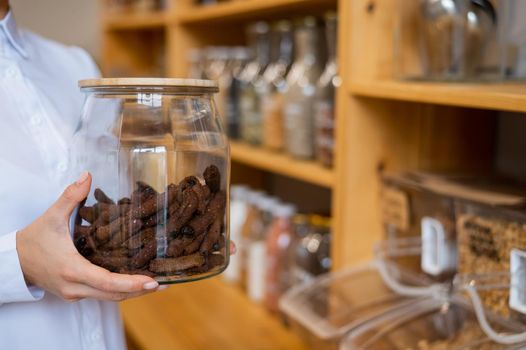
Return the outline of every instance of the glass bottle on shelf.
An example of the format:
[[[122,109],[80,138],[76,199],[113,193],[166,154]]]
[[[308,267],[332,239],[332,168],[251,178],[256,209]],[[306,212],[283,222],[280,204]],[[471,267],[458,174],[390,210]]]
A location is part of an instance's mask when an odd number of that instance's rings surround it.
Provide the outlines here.
[[[335,119],[335,89],[342,83],[338,74],[338,69],[336,56],[337,34],[337,16],[336,12],[328,12],[325,16],[325,23],[328,60],[324,70],[317,84],[317,88],[315,102],[315,145],[316,159],[323,165],[327,167],[332,167],[334,158],[334,129]]]
[[[272,209],[279,204],[279,200],[275,197],[264,197],[259,199],[257,205],[259,210],[259,214],[253,222],[248,240],[247,249],[247,284],[247,293],[250,299],[257,302],[261,302],[264,300],[265,290],[266,247],[266,234],[273,218]]]
[[[271,34],[271,62],[263,74],[263,81],[261,89],[260,108],[262,115],[262,142],[265,147],[271,150],[278,151],[282,149],[284,141],[283,119],[284,94],[286,87],[286,76],[290,68],[292,62],[293,46],[293,34],[291,22],[285,20],[274,23]]]
[[[246,197],[247,205],[247,209],[246,216],[241,228],[241,236],[238,242],[236,242],[240,258],[240,285],[243,290],[248,291],[247,283],[248,279],[248,258],[249,246],[252,228],[256,220],[258,220],[261,213],[258,207],[258,203],[266,194],[262,191],[249,191]]]
[[[231,185],[230,196],[231,197],[230,204],[230,239],[235,242],[240,242],[241,238],[241,231],[248,212],[248,203],[247,199],[249,194],[249,190],[247,186],[241,185]],[[231,283],[235,284],[239,282],[241,273],[241,255],[234,255],[230,257],[229,267],[225,271],[223,275],[224,279]]]
[[[324,62],[321,49],[322,45],[320,27],[317,20],[313,17],[306,17],[299,22],[294,34],[295,42],[295,60],[287,77],[287,83],[288,87],[285,96],[284,121],[285,139],[285,146],[288,153],[295,158],[310,159],[314,158],[314,99],[316,91],[316,85],[322,71]]]
[[[241,121],[241,138],[245,141],[258,146],[261,142],[262,135],[261,124],[261,115],[259,99],[259,95],[263,81],[263,73],[269,62],[269,49],[270,45],[269,40],[269,25],[265,22],[258,22],[248,27],[248,37],[254,56],[253,60],[247,64],[241,75],[242,85],[240,99]]]
[[[205,79],[204,68],[204,62],[203,53],[201,49],[193,48],[188,51],[187,58],[189,65],[189,70],[188,77],[194,79]]]
[[[296,213],[296,208],[290,204],[281,204],[273,208],[273,220],[267,232],[266,245],[267,250],[265,296],[265,304],[268,310],[274,312],[278,312],[278,302],[280,297],[291,285],[289,262],[288,257],[289,249],[293,240],[294,230],[292,223],[292,216]]]
[[[224,109],[222,113],[226,121],[226,130],[229,137],[235,140],[240,138],[240,98],[242,81],[241,80],[241,74],[250,57],[248,48],[244,47],[235,47],[230,49],[229,54],[229,66],[228,73],[224,78],[225,90],[226,94],[225,98]]]
[[[220,112],[225,110],[225,106],[227,93],[227,88],[230,78],[229,51],[229,47],[208,47],[206,50],[206,57],[205,74],[207,78],[218,82],[219,89],[219,93],[214,96],[217,108]],[[223,129],[226,130],[227,126],[226,115],[220,114],[224,117],[221,118]]]
[[[301,238],[294,247],[293,256],[291,271],[293,285],[307,282],[319,275],[330,271],[331,263],[330,251],[331,233],[331,225],[330,218],[317,215],[312,215],[309,219],[310,231],[305,237]]]

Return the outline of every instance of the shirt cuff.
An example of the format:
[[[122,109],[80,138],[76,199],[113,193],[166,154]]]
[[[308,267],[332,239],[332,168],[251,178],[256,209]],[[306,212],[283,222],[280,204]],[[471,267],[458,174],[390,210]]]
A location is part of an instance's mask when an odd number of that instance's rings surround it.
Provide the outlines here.
[[[43,298],[45,291],[35,286],[28,286],[24,278],[16,248],[16,239],[17,231],[15,231],[4,235],[0,236],[0,281],[3,281],[0,285],[0,303],[22,302],[37,301]]]

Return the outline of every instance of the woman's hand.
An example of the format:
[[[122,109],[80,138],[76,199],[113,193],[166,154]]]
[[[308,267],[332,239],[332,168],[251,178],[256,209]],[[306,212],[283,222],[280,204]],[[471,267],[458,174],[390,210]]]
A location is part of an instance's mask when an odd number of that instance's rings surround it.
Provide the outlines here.
[[[86,172],[81,175],[77,181],[69,186],[59,198],[45,213],[24,229],[17,233],[17,250],[22,270],[27,283],[37,286],[58,296],[68,301],[75,301],[85,298],[118,301],[152,292],[158,289],[159,285],[155,280],[147,276],[137,275],[128,275],[112,273],[91,263],[79,254],[72,241],[69,228],[69,219],[75,207],[88,195],[91,184],[91,176]]]

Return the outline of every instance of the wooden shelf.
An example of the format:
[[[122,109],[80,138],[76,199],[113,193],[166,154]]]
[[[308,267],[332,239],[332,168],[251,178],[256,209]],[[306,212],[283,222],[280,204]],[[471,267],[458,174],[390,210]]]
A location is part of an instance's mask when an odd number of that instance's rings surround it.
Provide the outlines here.
[[[284,154],[271,152],[263,149],[236,142],[231,142],[231,156],[233,161],[252,166],[264,170],[317,185],[328,188],[333,188],[335,176],[333,170],[323,167],[312,161],[304,161],[294,159]]]
[[[124,13],[108,14],[103,17],[103,25],[106,30],[124,30],[145,29],[162,28],[167,24],[168,18],[165,12],[142,12],[138,13]]]
[[[309,10],[336,7],[336,0],[242,0],[237,1],[231,1],[220,3],[216,5],[198,6],[194,6],[177,15],[178,21],[183,24],[221,22],[234,19],[248,19],[280,13],[282,13],[286,16],[292,13],[297,16],[299,10],[302,14]]]
[[[167,290],[120,303],[127,334],[140,350],[170,349],[174,350],[193,349],[278,349],[305,350],[304,346],[296,336],[280,324],[277,318],[273,317],[261,306],[252,303],[240,289],[222,282],[219,278],[172,286]]]
[[[482,83],[478,84],[466,83],[448,83],[399,81],[375,81],[373,82],[357,82],[349,84],[349,90],[351,94],[361,96],[390,99],[414,102],[421,102],[472,108],[497,110],[521,112],[526,112],[526,83]]]

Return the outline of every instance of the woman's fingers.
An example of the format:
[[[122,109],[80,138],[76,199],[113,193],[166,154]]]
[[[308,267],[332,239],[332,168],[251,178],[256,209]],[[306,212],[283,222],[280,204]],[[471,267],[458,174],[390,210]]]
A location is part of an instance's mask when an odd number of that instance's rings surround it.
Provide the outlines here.
[[[110,292],[97,289],[92,287],[88,285],[77,283],[67,283],[60,292],[60,295],[64,300],[72,302],[80,300],[86,298],[90,298],[99,300],[114,301],[122,301],[127,299],[136,297],[151,293],[156,291],[157,289],[148,290],[144,290],[136,292]]]
[[[150,277],[142,275],[132,275],[113,273],[101,267],[92,264],[82,257],[83,262],[78,264],[78,272],[75,281],[89,286],[97,290],[113,293],[129,293],[155,290],[160,284]]]

